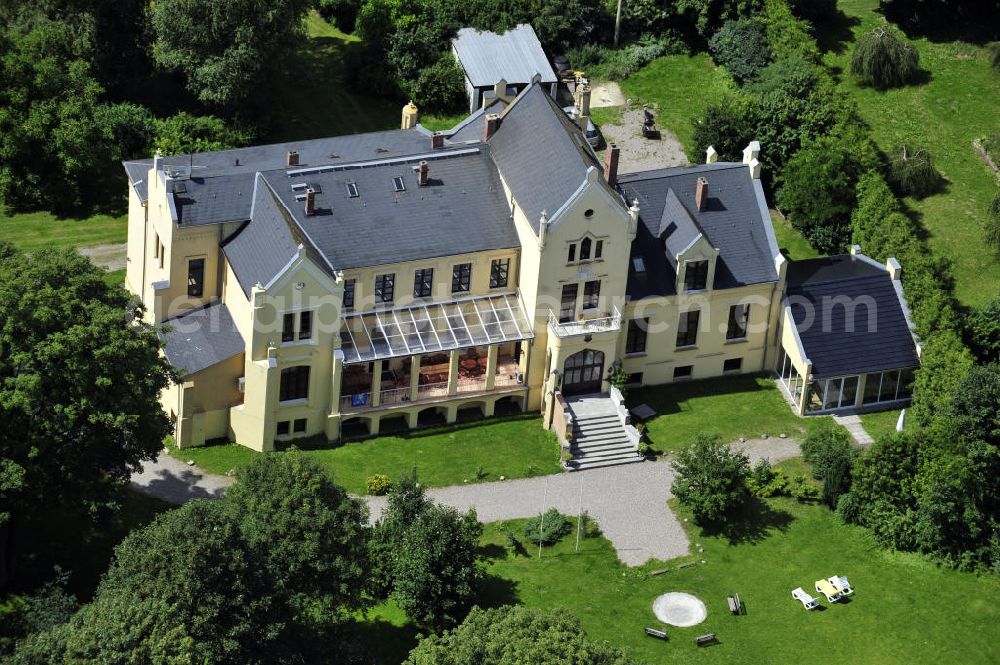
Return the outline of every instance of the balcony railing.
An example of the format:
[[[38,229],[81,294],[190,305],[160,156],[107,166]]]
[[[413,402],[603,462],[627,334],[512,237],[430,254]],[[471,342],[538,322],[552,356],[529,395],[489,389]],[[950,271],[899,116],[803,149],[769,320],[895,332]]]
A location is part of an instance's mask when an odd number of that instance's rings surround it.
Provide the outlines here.
[[[621,326],[621,315],[617,307],[613,307],[611,313],[603,317],[564,322],[559,322],[558,317],[550,311],[548,324],[553,333],[560,338],[598,333],[619,331]]]

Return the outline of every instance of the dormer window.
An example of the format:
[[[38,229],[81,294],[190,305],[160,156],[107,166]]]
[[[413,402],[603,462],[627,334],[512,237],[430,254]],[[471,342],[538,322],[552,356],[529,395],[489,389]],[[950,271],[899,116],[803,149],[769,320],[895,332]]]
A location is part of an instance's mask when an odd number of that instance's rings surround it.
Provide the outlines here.
[[[691,261],[685,262],[685,276],[684,281],[685,287],[685,291],[702,291],[707,288],[708,268],[709,262],[705,260],[700,261]]]

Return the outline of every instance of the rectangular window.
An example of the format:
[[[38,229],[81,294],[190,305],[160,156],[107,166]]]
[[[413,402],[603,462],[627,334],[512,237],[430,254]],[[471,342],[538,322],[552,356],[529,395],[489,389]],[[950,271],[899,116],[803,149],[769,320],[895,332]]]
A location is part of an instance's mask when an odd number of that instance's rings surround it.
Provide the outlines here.
[[[303,418],[294,420],[293,429],[294,433],[302,433],[306,431],[307,419]]]
[[[747,324],[749,316],[749,303],[730,306],[726,340],[746,339]]]
[[[161,243],[159,246],[159,267],[161,270],[164,268],[165,254],[165,246]]]
[[[414,285],[414,298],[425,298],[431,296],[433,284],[433,268],[415,270]]]
[[[394,296],[394,274],[384,274],[382,275],[377,275],[375,279],[375,299],[377,303],[389,303],[393,302]]]
[[[630,320],[628,325],[625,354],[642,353],[646,351],[647,333],[649,318]]]
[[[402,176],[395,176],[393,179],[393,187],[395,192],[400,192],[405,191],[405,186]]]
[[[312,318],[312,312],[308,310],[300,312],[299,330],[298,339],[301,340],[307,340],[311,338]]]
[[[643,382],[643,372],[639,372],[637,373],[632,373],[628,375],[627,381],[626,385],[637,386],[641,386]]]
[[[282,342],[289,342],[294,340],[294,313],[287,313],[283,315],[282,330],[282,337],[281,335]]]
[[[603,240],[598,240],[595,247],[594,256],[595,259],[601,259],[603,251]]]
[[[290,421],[278,421],[276,428],[276,436],[287,436],[289,433],[289,429]]]
[[[281,369],[279,392],[279,401],[283,402],[292,400],[307,399],[309,386],[310,368],[307,364]]]
[[[356,183],[351,182],[346,185],[347,193],[349,198],[355,198],[359,196],[359,190]]]
[[[685,263],[685,291],[696,291],[705,290],[707,286],[708,266],[709,261],[690,261]]]
[[[491,265],[490,288],[500,288],[509,286],[508,285],[510,259],[494,259]]]
[[[686,366],[679,366],[674,368],[673,377],[676,381],[676,379],[690,378],[692,375],[693,367],[691,364]]]
[[[741,371],[742,365],[742,358],[735,358],[731,359],[724,360],[723,372],[737,372]]]
[[[188,288],[187,292],[189,297],[202,297],[204,290],[205,258],[190,259],[188,263]]]
[[[700,311],[698,310],[691,310],[680,314],[676,344],[677,348],[692,346],[696,345]]]
[[[578,289],[578,283],[568,284],[563,286],[561,297],[559,322],[564,323],[572,321],[575,317],[576,313],[576,304]]]
[[[452,293],[464,293],[470,291],[471,275],[471,263],[457,264],[453,268]]]
[[[863,397],[863,404],[871,404],[879,401],[879,395],[882,378],[882,373],[868,373],[866,377],[865,387]]]
[[[160,249],[161,245],[159,234],[155,232],[154,251],[154,258],[159,259],[161,253]]]
[[[597,309],[599,306],[601,280],[587,281],[584,286],[583,310],[590,310]]]
[[[355,301],[355,297],[356,279],[351,279],[345,281],[344,285],[343,304],[344,309],[350,309],[354,307]]]
[[[568,251],[568,255],[567,262],[574,262],[576,255],[576,244],[574,243],[569,245]]]

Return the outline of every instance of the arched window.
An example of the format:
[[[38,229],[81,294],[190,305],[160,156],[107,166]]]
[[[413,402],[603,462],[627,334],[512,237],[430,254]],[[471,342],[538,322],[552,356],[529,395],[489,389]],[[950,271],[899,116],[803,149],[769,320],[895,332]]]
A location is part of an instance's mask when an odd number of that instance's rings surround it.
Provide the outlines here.
[[[584,238],[580,245],[580,261],[590,260],[592,242],[590,238]]]

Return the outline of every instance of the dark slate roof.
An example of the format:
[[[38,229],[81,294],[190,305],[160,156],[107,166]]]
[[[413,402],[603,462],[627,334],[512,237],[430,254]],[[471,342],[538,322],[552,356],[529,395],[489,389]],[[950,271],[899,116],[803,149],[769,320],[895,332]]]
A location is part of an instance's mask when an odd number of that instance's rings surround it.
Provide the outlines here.
[[[632,299],[661,295],[669,295],[675,293],[675,268],[666,256],[668,250],[660,234],[663,217],[683,219],[679,210],[664,212],[678,205],[691,217],[696,228],[700,228],[709,244],[720,251],[714,282],[715,288],[731,288],[744,285],[777,281],[777,275],[774,259],[778,252],[769,219],[764,218],[748,166],[738,163],[716,163],[688,167],[663,169],[619,175],[619,188],[627,201],[638,200],[641,212],[638,233],[632,247],[632,258],[641,257],[646,267],[646,273],[635,274],[633,262],[630,266],[627,294]],[[698,177],[705,177],[709,185],[707,206],[700,212],[695,203],[695,185]],[[676,202],[668,196],[671,191],[676,195]]]
[[[656,235],[664,241],[667,260],[675,271],[676,269],[676,256],[689,247],[698,237],[703,235],[703,231],[680,201],[674,191],[668,190]]]
[[[288,177],[283,169],[263,174],[305,235],[337,270],[357,268],[389,263],[422,260],[471,252],[519,247],[519,240],[510,217],[510,210],[495,166],[490,159],[488,145],[457,150],[443,149],[429,161],[429,184],[421,188],[417,183],[417,159],[362,168]],[[319,190],[315,198],[316,212],[310,216],[304,215],[303,204],[291,185],[307,183]],[[395,193],[392,179],[397,176],[403,177],[405,191]],[[346,188],[348,182],[357,184],[359,197],[349,199]]]
[[[576,191],[583,183],[589,166],[600,168],[600,164],[579,128],[571,121],[539,84],[533,84],[525,89],[503,113],[500,126],[489,140],[494,159],[517,202],[536,231],[543,209],[551,217]]]
[[[482,141],[485,127],[485,115],[489,113],[501,113],[508,105],[507,101],[500,99],[493,101],[484,108],[480,108],[463,120],[450,130],[444,133],[449,134],[449,140],[454,143],[478,142]]]
[[[862,259],[849,256],[840,256],[793,262],[789,268],[786,294],[806,356],[813,364],[813,376],[823,378],[914,367],[919,365],[916,347],[894,284],[888,273]]]
[[[174,201],[180,227],[190,227],[249,220],[251,211],[254,185],[254,173],[240,173],[232,175],[221,175],[210,177],[194,177],[183,180],[168,180],[168,187],[174,194]]]
[[[535,74],[540,74],[542,82],[551,83],[557,80],[531,25],[521,24],[502,34],[470,28],[461,28],[452,42],[460,63],[472,85],[476,87],[493,86],[502,79],[511,84],[524,84],[530,82]]]
[[[226,305],[219,303],[164,322],[168,329],[161,337],[165,344],[164,351],[170,363],[181,371],[185,377],[237,355],[245,350],[245,343],[236,326]]]
[[[222,249],[244,293],[249,296],[251,288],[257,283],[267,285],[297,255],[299,246],[304,246],[313,261],[322,269],[331,272],[325,261],[298,228],[288,211],[283,206],[262,176],[258,175],[254,192],[252,219],[223,243]]]

